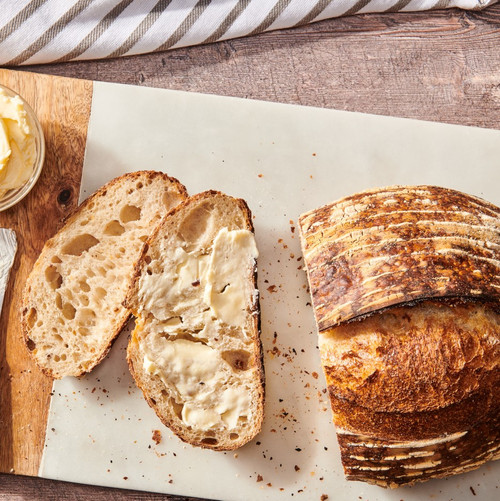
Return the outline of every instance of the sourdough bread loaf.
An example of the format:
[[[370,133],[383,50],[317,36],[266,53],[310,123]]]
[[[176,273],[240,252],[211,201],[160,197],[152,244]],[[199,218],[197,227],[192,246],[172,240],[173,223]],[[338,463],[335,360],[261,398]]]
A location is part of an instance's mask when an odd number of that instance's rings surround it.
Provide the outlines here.
[[[184,186],[176,180],[158,172],[141,171],[124,175],[113,180],[87,199],[68,219],[56,235],[47,241],[26,282],[21,309],[21,319],[25,341],[29,351],[42,370],[51,377],[78,376],[91,371],[105,356],[131,314],[122,304],[129,287],[135,262],[139,256],[144,242],[164,215],[187,196]]]
[[[209,191],[190,197],[170,212],[146,243],[136,268],[133,283],[125,302],[136,318],[136,325],[127,350],[128,361],[133,377],[161,421],[184,441],[196,446],[218,450],[230,450],[244,445],[260,431],[263,416],[264,382],[261,345],[259,334],[260,315],[256,277],[257,252],[250,212],[245,202],[214,191]]]
[[[405,187],[396,186],[360,193],[302,215],[300,219],[301,240],[318,330],[321,359],[328,387],[346,478],[391,487],[468,471],[500,455],[500,209],[481,199],[443,188],[427,186]]]

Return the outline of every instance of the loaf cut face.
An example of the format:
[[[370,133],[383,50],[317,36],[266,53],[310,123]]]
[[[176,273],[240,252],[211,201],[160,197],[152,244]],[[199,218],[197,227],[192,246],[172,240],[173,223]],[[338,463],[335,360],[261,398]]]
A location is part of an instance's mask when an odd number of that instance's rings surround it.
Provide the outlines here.
[[[187,196],[184,186],[174,179],[155,171],[139,171],[116,178],[88,198],[68,219],[56,235],[47,241],[27,280],[22,301],[21,318],[24,336],[28,350],[42,370],[51,377],[78,376],[90,371],[106,356],[113,342],[130,316],[129,312],[122,304],[129,287],[135,263],[139,256],[144,242],[164,215]]]
[[[245,202],[214,191],[209,191],[189,198],[170,213],[147,242],[136,268],[134,281],[125,303],[136,315],[136,325],[127,350],[128,361],[132,375],[161,421],[183,440],[193,445],[218,450],[230,450],[244,445],[260,431],[263,416],[264,382],[261,347],[259,333],[260,316],[256,276],[257,251],[250,212]]]
[[[500,455],[500,209],[483,200],[448,189],[428,186],[405,187],[395,186],[360,193],[303,215],[300,219],[301,240],[318,330],[320,354],[330,398],[346,478],[392,487],[468,471]]]

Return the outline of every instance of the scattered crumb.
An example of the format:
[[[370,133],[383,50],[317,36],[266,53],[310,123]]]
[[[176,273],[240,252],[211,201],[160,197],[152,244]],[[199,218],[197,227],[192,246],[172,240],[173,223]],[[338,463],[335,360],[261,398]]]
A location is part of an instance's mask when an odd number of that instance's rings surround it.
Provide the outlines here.
[[[273,293],[277,292],[277,287],[276,285],[272,285],[268,287],[267,288],[268,292]]]
[[[300,467],[297,465],[294,466],[295,471],[300,471]]]
[[[128,477],[126,476],[123,477],[124,480],[128,480]]]
[[[318,379],[318,373],[316,372],[312,372],[312,375],[314,379]]]
[[[259,474],[257,477],[256,483],[257,482],[261,482],[263,481],[263,477]]]
[[[258,174],[258,177],[261,178],[263,177],[263,174]]]
[[[153,430],[152,439],[156,444],[157,445],[161,442],[162,438],[162,436],[160,430]]]
[[[325,494],[322,494],[320,498],[320,501],[325,501],[329,499],[329,496]]]
[[[472,486],[470,486],[470,489],[473,495],[476,496],[476,493]]]

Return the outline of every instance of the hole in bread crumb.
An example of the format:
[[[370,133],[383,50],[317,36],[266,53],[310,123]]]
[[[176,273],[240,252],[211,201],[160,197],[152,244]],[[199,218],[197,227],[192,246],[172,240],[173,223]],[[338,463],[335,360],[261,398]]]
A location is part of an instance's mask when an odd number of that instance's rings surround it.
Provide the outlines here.
[[[178,231],[178,236],[184,241],[192,244],[200,241],[205,234],[210,232],[212,225],[211,223],[213,218],[212,206],[208,203],[203,203],[192,210],[184,219],[179,226]]]
[[[51,265],[46,268],[45,273],[45,277],[47,281],[53,290],[56,290],[61,287],[63,280],[61,275],[57,270],[55,266]]]
[[[61,336],[58,334],[54,334],[54,336],[53,336],[55,340],[59,341],[59,342],[63,340],[62,336]]]
[[[155,405],[156,405],[156,400],[150,397],[149,399],[152,404]]]
[[[121,222],[126,223],[131,221],[135,221],[140,219],[141,213],[141,209],[135,206],[130,205],[126,205],[121,209],[120,214],[120,218]]]
[[[229,439],[230,438],[231,440],[235,440],[239,438],[239,435],[236,433],[230,433]]]
[[[170,400],[170,404],[176,416],[181,420],[182,420],[182,412],[184,405],[179,403],[172,398]]]
[[[136,185],[137,190],[138,189],[142,189],[143,188],[143,184],[142,182],[138,182]]]
[[[80,303],[84,306],[88,306],[89,302],[89,300],[87,296],[86,295],[82,295],[80,296],[79,297]]]
[[[79,317],[78,319],[81,325],[88,326],[94,326],[95,324],[96,314],[92,309],[88,308],[82,308],[79,312]]]
[[[95,292],[94,294],[97,300],[101,300],[107,295],[107,291],[103,288],[101,287],[97,287],[95,288]]]
[[[99,240],[93,236],[87,233],[77,236],[68,242],[62,249],[62,253],[68,255],[81,256],[83,252],[87,251],[91,248],[99,243]]]
[[[88,328],[84,327],[79,327],[78,329],[78,333],[82,336],[87,336],[89,333],[90,332]]]
[[[56,255],[51,258],[51,262],[57,264],[62,263],[62,260]]]
[[[26,321],[29,328],[32,329],[34,326],[37,319],[37,311],[35,308],[31,308],[28,313],[26,317]]]
[[[179,196],[177,193],[173,193],[167,189],[164,191],[162,199],[163,199],[163,204],[169,209],[178,204],[179,202]]]
[[[147,263],[145,264],[150,264],[152,260],[152,258],[148,255],[147,254],[144,258],[144,261]]]
[[[57,308],[61,310],[62,310],[63,305],[62,304],[62,299],[60,294],[58,293],[56,293],[55,303]]]
[[[54,361],[57,362],[61,361],[60,360],[60,357],[57,355],[54,356]]]
[[[43,325],[43,321],[41,320],[39,320],[36,325],[38,326],[36,327],[41,327]]]
[[[86,281],[84,280],[83,280],[79,282],[79,286],[82,291],[84,292],[88,292],[90,291],[90,287]]]
[[[36,347],[36,344],[32,339],[28,338],[26,343],[29,350],[29,351],[33,351]]]
[[[149,276],[150,274],[150,277],[153,273],[151,269],[151,268],[148,267],[146,271]]]
[[[125,228],[121,225],[119,221],[115,220],[113,220],[107,224],[104,230],[104,234],[111,236],[117,236],[121,235],[125,232]]]
[[[201,440],[201,443],[207,445],[216,445],[218,444],[218,440],[214,438],[205,438]]]
[[[76,312],[76,310],[71,303],[65,303],[62,308],[62,313],[65,318],[69,320],[70,320],[74,319]]]
[[[242,350],[231,350],[222,352],[222,358],[231,366],[233,370],[238,371],[243,371],[248,370],[250,365],[250,361],[252,356],[249,352]]]
[[[66,356],[65,354],[62,354],[60,358],[62,361],[65,361],[67,357]]]

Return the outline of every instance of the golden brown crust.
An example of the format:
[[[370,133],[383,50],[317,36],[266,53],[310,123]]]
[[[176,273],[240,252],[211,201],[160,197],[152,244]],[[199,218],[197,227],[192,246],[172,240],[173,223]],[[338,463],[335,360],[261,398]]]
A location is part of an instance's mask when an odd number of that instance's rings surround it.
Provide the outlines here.
[[[378,189],[358,194],[304,215],[300,219],[301,237],[319,333],[319,346],[345,471],[347,478],[391,487],[468,471],[500,455],[500,209],[480,199],[442,188],[419,186]]]
[[[430,411],[443,408],[464,400],[479,390],[493,387],[494,382],[498,380],[498,365],[500,358],[500,315],[478,303],[449,304],[441,301],[426,301],[414,306],[394,308],[372,316],[358,322],[351,322],[320,334],[319,338],[322,362],[329,387],[334,388],[336,397],[379,412],[397,412],[406,413]]]
[[[450,297],[469,297],[500,301],[500,209],[484,200],[449,189],[431,186],[395,187],[371,190],[351,196],[303,215],[299,218],[302,243],[317,323],[320,331],[333,327],[351,319],[393,305],[425,298]]]

